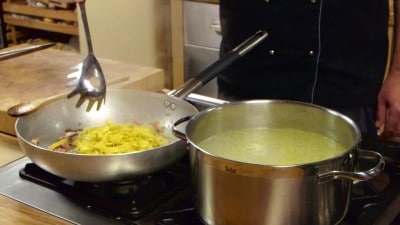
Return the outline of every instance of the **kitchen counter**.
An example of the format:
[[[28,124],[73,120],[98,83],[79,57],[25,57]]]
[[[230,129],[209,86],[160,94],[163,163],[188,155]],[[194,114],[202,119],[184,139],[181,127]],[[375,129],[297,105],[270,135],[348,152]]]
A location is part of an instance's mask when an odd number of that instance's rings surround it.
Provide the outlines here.
[[[15,137],[13,136],[2,133],[0,133],[0,167],[1,167],[24,156],[24,154],[20,148],[17,142]]]
[[[22,102],[26,102],[59,94],[70,92],[74,87],[65,87],[66,83],[72,79],[67,79],[67,74],[77,71],[72,68],[83,60],[87,56],[76,53],[50,48],[10,59],[0,61],[0,76],[2,80],[0,83],[0,131],[8,134],[15,135],[14,128],[15,118],[8,116],[6,112],[8,108]],[[100,63],[106,79],[109,88],[133,88],[152,91],[158,91],[164,89],[164,74],[161,69],[142,66],[106,59],[99,58]],[[26,45],[12,47],[17,49]],[[12,49],[12,48],[0,50],[0,52]],[[86,101],[83,106],[86,106]]]
[[[8,108],[21,102],[34,100],[35,99],[49,97],[53,95],[69,92],[72,88],[66,88],[65,84],[68,80],[65,75],[74,71],[69,68],[84,59],[85,55],[53,49],[48,49],[6,60],[0,61],[0,76],[3,80],[0,84],[0,168],[25,156],[17,142],[14,129],[15,118],[8,116],[6,112]],[[161,91],[164,87],[164,74],[161,69],[142,66],[115,61],[107,59],[99,59],[106,77],[107,82],[109,82],[108,88],[132,88],[153,91]],[[0,224],[29,224],[33,225],[52,224],[71,224],[66,221],[26,205],[2,195],[0,195]],[[0,50],[3,51],[11,50],[11,48]],[[16,46],[12,48],[22,47],[24,46]]]
[[[54,224],[63,225],[72,224],[64,220],[24,204],[14,200],[6,196],[0,195],[0,224],[20,224],[43,225]],[[23,157],[24,155],[17,142],[16,138],[12,136],[0,133],[0,167]]]
[[[2,216],[0,218],[0,224],[19,224],[42,225],[47,225],[52,224],[63,225],[72,224],[64,220],[48,214],[39,210],[13,200],[5,196],[0,195],[0,211]]]

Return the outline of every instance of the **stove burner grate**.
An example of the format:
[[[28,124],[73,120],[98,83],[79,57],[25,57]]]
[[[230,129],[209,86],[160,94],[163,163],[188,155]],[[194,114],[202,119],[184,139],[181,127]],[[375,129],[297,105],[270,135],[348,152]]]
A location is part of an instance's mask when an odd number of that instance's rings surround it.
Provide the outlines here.
[[[400,187],[400,172],[397,164],[387,163],[385,169],[382,173],[372,180],[358,183],[353,186],[352,196],[350,204],[350,208],[346,218],[342,225],[373,225],[392,202],[399,193]]]
[[[190,171],[189,164],[183,160],[167,169],[157,173],[131,181],[116,183],[90,183],[73,181],[53,175],[42,169],[33,163],[28,163],[20,170],[19,174],[22,178],[58,192],[66,196],[73,201],[91,211],[111,217],[128,224],[134,224],[135,220],[144,216],[162,204],[163,204],[190,184]]]

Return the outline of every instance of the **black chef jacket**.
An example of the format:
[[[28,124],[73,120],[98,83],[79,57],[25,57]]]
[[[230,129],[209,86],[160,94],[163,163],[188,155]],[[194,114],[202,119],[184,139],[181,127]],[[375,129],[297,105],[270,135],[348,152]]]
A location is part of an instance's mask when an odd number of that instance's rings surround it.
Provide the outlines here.
[[[388,21],[388,0],[220,0],[220,11],[222,34],[221,55],[230,50],[260,29],[266,30],[269,35],[266,40],[221,74],[218,79],[219,89],[226,92],[234,99],[257,99],[261,98],[276,99],[285,99],[309,102],[329,107],[361,106],[375,104],[378,92],[384,75],[387,57],[388,39],[387,35]]]

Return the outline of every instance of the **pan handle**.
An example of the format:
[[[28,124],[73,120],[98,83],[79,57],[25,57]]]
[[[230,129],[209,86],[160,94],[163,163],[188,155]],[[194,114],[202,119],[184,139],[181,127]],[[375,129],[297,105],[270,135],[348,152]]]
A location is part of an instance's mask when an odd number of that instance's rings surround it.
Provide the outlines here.
[[[187,141],[186,134],[179,130],[177,127],[178,126],[183,123],[188,121],[194,116],[188,116],[181,118],[174,122],[172,130],[173,133],[176,137],[181,139]]]
[[[372,168],[366,171],[354,172],[336,171],[332,171],[324,173],[318,175],[318,180],[319,184],[328,182],[334,179],[346,179],[356,181],[364,181],[372,179],[384,170],[385,163],[383,158],[381,154],[377,153],[377,152],[358,149],[358,156],[356,157],[369,160],[377,160],[378,162],[375,167]]]
[[[208,107],[214,107],[219,106],[224,104],[229,103],[229,101],[211,97],[195,93],[190,93],[189,95],[185,97],[185,100],[195,104],[199,104]],[[176,91],[174,90],[163,89],[162,92],[168,95],[173,96],[175,96],[172,94]]]
[[[9,50],[4,52],[0,52],[0,61],[23,55],[30,53],[48,48],[53,46],[57,43],[50,42],[52,43],[48,43],[39,45],[35,45],[21,48],[17,49]]]
[[[197,75],[188,81],[175,91],[172,95],[179,99],[183,99],[191,93],[201,87],[208,82],[217,76],[221,72],[242,56],[243,56],[266,38],[268,35],[266,31],[260,30],[223,56]]]
[[[186,100],[193,103],[203,105],[209,107],[214,107],[219,106],[230,102],[225,100],[224,100],[207,96],[194,93],[190,93],[185,99]]]

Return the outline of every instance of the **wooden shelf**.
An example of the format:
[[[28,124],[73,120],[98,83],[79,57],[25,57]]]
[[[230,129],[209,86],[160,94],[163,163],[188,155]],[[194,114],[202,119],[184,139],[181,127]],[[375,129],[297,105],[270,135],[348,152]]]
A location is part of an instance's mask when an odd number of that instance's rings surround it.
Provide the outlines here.
[[[74,9],[54,9],[40,8],[29,6],[23,3],[16,1],[9,0],[2,3],[3,11],[4,23],[10,26],[31,28],[34,29],[50,31],[63,34],[74,35],[79,36],[78,17]],[[15,36],[12,41],[16,42]]]
[[[4,19],[5,23],[10,24],[8,25],[21,26],[36,29],[52,31],[54,32],[67,34],[74,35],[79,35],[79,32],[77,27],[72,25],[60,24],[38,21],[23,19],[14,18],[10,15],[4,15]]]

